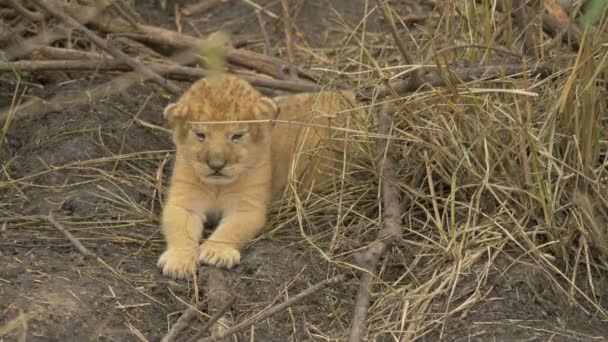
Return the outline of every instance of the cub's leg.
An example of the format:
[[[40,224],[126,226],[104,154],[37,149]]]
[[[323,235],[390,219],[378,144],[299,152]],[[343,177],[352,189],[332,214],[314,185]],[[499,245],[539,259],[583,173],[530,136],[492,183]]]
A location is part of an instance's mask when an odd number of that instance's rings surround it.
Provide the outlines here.
[[[161,256],[158,262],[158,266],[162,268],[163,274],[176,278],[184,278],[196,273],[198,265],[199,246],[199,242],[201,238],[204,217],[192,211],[173,203],[169,200],[164,209],[162,217],[162,230],[167,243],[167,249]]]
[[[266,209],[257,209],[250,211],[242,211],[227,213],[211,236],[200,247],[200,252],[199,261],[219,267],[232,268],[240,262],[240,249],[256,237],[260,232],[264,226],[266,221]]]

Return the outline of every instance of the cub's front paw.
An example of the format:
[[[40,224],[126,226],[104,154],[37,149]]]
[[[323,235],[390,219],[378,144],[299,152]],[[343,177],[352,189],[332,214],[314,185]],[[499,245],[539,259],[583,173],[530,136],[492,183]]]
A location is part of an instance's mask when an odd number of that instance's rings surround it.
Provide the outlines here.
[[[200,246],[200,250],[199,261],[206,264],[230,269],[240,262],[240,254],[239,250],[227,244],[215,242],[207,241]]]
[[[198,266],[197,257],[198,259],[198,252],[197,248],[190,248],[180,249],[174,248],[176,249],[169,249],[161,255],[158,261],[158,266],[162,268],[163,274],[177,279],[190,277],[195,274]]]

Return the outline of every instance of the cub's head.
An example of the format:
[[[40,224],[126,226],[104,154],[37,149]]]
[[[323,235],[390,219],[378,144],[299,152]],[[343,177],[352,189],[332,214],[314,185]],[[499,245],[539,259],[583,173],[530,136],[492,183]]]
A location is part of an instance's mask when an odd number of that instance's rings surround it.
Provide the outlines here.
[[[249,123],[241,121],[272,119],[278,111],[277,105],[271,99],[264,97],[245,81],[237,77],[229,75],[222,75],[199,80],[175,103],[168,105],[163,114],[174,131],[173,136],[178,155],[186,160],[200,180],[207,184],[221,185],[231,183],[241,175],[263,163],[268,163],[270,155],[270,123]]]

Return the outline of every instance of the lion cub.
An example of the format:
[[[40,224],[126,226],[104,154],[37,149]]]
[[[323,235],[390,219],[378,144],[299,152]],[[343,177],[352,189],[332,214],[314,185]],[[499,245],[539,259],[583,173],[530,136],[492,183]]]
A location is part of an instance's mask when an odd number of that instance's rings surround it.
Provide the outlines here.
[[[173,130],[173,139],[176,146],[176,158],[166,203],[162,216],[162,230],[167,243],[167,249],[157,262],[165,274],[179,279],[195,273],[199,262],[231,269],[240,262],[240,249],[258,235],[266,223],[266,212],[271,201],[279,197],[288,181],[292,161],[299,151],[314,152],[320,142],[331,131],[318,126],[340,121],[331,117],[340,111],[353,108],[354,95],[328,92],[279,97],[274,100],[263,96],[244,80],[230,75],[219,75],[197,81],[177,102],[167,106],[163,114]],[[315,156],[298,158],[295,169],[307,169],[308,179],[312,184],[317,179],[327,178],[326,171],[330,169],[320,167],[322,159],[332,159],[328,148]],[[217,228],[207,240],[199,246],[204,223],[214,218],[220,218]],[[271,119],[310,122],[317,126],[299,125],[250,121]]]

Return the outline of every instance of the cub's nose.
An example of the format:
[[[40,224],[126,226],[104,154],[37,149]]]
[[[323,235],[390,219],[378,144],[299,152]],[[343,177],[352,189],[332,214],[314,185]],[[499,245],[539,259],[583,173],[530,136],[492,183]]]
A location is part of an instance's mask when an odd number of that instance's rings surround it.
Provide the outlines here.
[[[211,158],[206,160],[209,167],[213,170],[217,172],[221,171],[226,165],[227,164],[227,160],[222,158]]]

